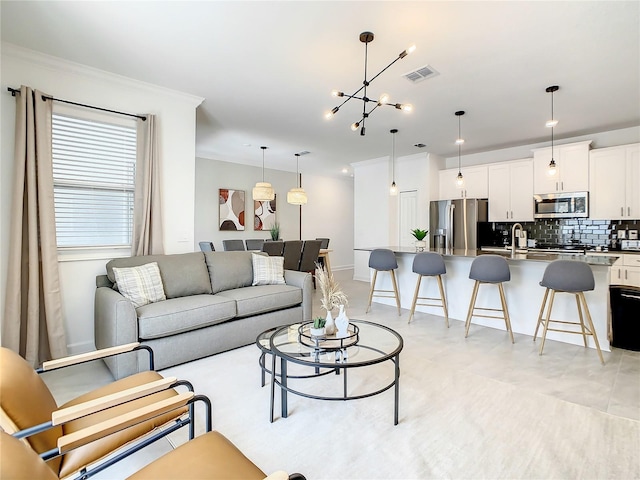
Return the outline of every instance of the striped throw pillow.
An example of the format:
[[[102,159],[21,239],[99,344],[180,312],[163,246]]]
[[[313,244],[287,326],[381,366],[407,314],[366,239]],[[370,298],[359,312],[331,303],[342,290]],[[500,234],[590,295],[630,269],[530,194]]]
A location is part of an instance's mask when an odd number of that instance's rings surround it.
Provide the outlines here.
[[[276,256],[269,256],[254,254],[252,254],[253,276],[253,285],[285,284],[283,262],[284,264],[284,257]]]
[[[151,263],[135,267],[121,268],[114,267],[113,270],[119,292],[133,303],[135,308],[151,303],[159,301],[166,300],[166,298],[159,269],[157,262]]]

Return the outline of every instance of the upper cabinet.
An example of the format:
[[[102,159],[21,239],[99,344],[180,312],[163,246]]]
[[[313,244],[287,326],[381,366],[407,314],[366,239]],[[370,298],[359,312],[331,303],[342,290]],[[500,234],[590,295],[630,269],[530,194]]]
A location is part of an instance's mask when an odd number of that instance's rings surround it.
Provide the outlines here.
[[[488,198],[488,169],[487,165],[479,165],[481,166],[465,167],[461,169],[464,179],[464,185],[459,188],[456,182],[458,172],[458,168],[443,170],[439,171],[439,199],[444,200],[463,198]]]
[[[488,198],[489,222],[511,221],[516,222],[533,221],[533,159],[520,160],[522,161],[504,162],[488,166]]]
[[[590,170],[591,174],[590,189],[590,218],[606,220],[635,219],[640,219],[640,144],[632,144],[593,150],[590,154]]]
[[[533,150],[534,156],[534,170],[533,174],[534,182],[534,194],[541,194],[561,192],[589,191],[589,153],[591,141],[586,141],[562,145],[554,146],[553,158],[556,164],[556,175],[549,175],[549,164],[551,160],[551,147],[547,147]]]

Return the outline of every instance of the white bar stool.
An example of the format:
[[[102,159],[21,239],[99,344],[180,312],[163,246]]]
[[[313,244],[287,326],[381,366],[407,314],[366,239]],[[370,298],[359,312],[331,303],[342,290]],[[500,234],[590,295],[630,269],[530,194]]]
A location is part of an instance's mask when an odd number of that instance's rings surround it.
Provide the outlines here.
[[[507,307],[503,286],[503,282],[510,281],[510,270],[507,261],[502,257],[498,255],[481,255],[473,260],[470,270],[469,278],[475,280],[473,291],[465,326],[465,339],[468,335],[472,316],[487,318],[504,319],[507,331],[509,332],[512,343],[514,343],[514,339]],[[480,284],[497,284],[499,291],[502,309],[475,307],[478,289]],[[486,311],[502,312],[503,316],[475,314],[475,310]]]
[[[417,254],[414,258],[412,268],[413,272],[418,274],[414,296],[408,321],[409,324],[414,316],[416,305],[422,306],[439,307],[443,308],[446,324],[449,328],[448,311],[446,299],[442,281],[442,275],[446,273],[446,267],[443,259],[440,254],[433,252],[425,252]],[[440,298],[430,297],[420,297],[419,293],[421,282],[423,276],[436,277],[440,293]],[[418,303],[418,300],[424,300],[432,302],[440,302],[438,303]]]
[[[395,271],[398,267],[397,260],[393,251],[386,249],[375,249],[370,253],[369,263],[369,267],[374,269],[374,275],[372,280],[368,304],[365,314],[370,310],[373,297],[395,298],[399,317],[401,314],[400,299],[396,280]],[[391,275],[393,290],[385,290],[375,289],[376,280],[378,271],[389,271]],[[395,295],[386,295],[392,293]]]
[[[575,334],[582,334],[584,346],[588,347],[586,335],[592,335],[601,363],[605,364],[596,333],[584,294],[584,292],[594,290],[595,282],[592,270],[588,264],[575,260],[557,260],[550,263],[546,268],[540,285],[546,287],[533,339],[535,342],[540,325],[544,326],[539,354],[542,355],[546,337],[547,331],[554,331]],[[574,294],[580,322],[550,319],[556,292]],[[565,325],[580,325],[580,331],[549,327],[553,323]],[[549,291],[551,295],[546,314],[543,318],[543,312],[549,296]],[[586,315],[587,325],[585,325],[583,314],[583,308]]]

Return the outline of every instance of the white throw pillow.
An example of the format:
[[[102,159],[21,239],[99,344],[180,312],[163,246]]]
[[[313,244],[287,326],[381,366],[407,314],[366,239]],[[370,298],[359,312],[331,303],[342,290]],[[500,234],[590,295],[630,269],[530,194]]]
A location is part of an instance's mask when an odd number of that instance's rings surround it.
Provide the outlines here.
[[[166,298],[159,269],[157,262],[151,263],[135,267],[121,268],[114,267],[113,270],[119,292],[133,303],[136,308],[154,302],[166,300]]]
[[[252,254],[253,276],[253,285],[285,284],[283,262],[284,264],[284,257],[276,256],[267,256],[255,254]]]

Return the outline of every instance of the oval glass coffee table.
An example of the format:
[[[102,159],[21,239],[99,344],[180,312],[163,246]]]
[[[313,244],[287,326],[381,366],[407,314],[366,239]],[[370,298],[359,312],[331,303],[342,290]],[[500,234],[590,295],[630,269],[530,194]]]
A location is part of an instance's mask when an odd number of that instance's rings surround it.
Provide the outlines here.
[[[259,362],[262,372],[262,385],[265,385],[265,373],[271,375],[270,422],[274,419],[275,386],[280,388],[281,408],[281,418],[288,418],[287,393],[319,400],[334,401],[356,400],[373,396],[394,388],[394,425],[398,424],[399,382],[400,373],[399,359],[403,346],[403,339],[397,332],[383,325],[359,320],[350,320],[349,333],[342,339],[335,335],[315,337],[310,334],[311,322],[273,328],[262,333],[255,340],[262,353]],[[340,388],[336,388],[335,382],[325,381],[318,386],[319,379],[331,374],[341,376]],[[350,390],[348,382],[351,372],[357,376],[357,385]],[[266,360],[266,355],[271,355],[271,365],[269,369]],[[337,393],[328,396],[327,390],[331,391],[331,386]]]

